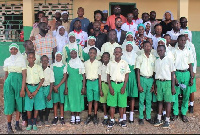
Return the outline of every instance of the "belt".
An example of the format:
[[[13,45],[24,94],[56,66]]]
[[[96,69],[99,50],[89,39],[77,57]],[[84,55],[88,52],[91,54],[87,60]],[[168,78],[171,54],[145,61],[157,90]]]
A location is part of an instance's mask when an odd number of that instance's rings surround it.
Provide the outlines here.
[[[108,84],[108,82],[102,81],[103,82],[106,84]]]
[[[36,86],[40,83],[36,84],[26,84],[32,86]]]
[[[149,79],[149,78],[153,78],[153,76],[145,76],[139,75],[142,77]]]
[[[176,71],[181,72],[186,72],[190,70],[188,69],[184,70],[180,70],[176,69]]]
[[[43,86],[41,87],[46,87],[50,85],[45,85],[47,86]]]
[[[98,79],[91,79],[93,80],[87,79],[91,81],[96,81]]]
[[[111,81],[117,84],[120,84],[124,82],[119,82]]]
[[[162,79],[157,79],[160,81],[168,81],[170,80]]]

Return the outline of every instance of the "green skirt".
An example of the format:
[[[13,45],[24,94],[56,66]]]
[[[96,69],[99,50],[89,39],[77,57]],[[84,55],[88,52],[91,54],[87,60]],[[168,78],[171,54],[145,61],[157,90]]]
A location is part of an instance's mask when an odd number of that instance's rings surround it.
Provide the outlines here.
[[[22,75],[21,73],[11,72],[13,73],[9,73],[7,79],[5,80],[4,87],[4,114],[6,115],[10,115],[15,111],[23,112],[24,108],[23,102],[23,98],[21,96],[20,98],[20,93],[22,85]]]
[[[129,78],[126,86],[127,96],[130,97],[138,97],[138,90],[136,76],[134,68],[134,65],[131,66],[130,64],[129,67],[131,71],[129,74]]]
[[[79,69],[75,69],[70,67],[68,63],[67,72],[68,70],[68,78],[67,83],[68,91],[68,95],[65,95],[64,111],[79,112],[83,111],[84,109],[84,95],[81,95],[82,85],[83,85],[82,82],[83,79],[82,74],[79,74]]]

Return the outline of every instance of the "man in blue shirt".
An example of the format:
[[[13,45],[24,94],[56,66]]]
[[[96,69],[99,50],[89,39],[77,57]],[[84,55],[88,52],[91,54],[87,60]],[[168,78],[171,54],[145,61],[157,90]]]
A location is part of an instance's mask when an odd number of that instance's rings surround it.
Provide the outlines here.
[[[90,21],[86,18],[83,17],[84,13],[84,8],[80,7],[79,7],[77,12],[78,16],[78,17],[72,20],[70,26],[70,32],[74,30],[73,25],[76,20],[80,20],[81,22],[81,29],[86,32],[88,33],[88,28]]]
[[[120,45],[122,45],[126,37],[126,31],[125,31],[121,29],[122,23],[122,19],[120,17],[116,17],[118,18],[115,18],[115,26],[116,26],[115,30],[117,34],[117,37],[116,42]]]

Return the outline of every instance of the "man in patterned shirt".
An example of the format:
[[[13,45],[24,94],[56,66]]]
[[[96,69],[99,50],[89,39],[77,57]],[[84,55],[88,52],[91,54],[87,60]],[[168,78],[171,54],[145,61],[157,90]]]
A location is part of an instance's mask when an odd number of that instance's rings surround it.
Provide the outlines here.
[[[56,45],[57,47],[56,40],[52,35],[48,33],[48,30],[47,23],[43,22],[40,22],[38,26],[39,28],[39,34],[35,36],[34,45],[36,53],[37,54],[41,56],[46,55],[47,55],[49,59],[49,64],[52,64],[54,56],[57,50]]]

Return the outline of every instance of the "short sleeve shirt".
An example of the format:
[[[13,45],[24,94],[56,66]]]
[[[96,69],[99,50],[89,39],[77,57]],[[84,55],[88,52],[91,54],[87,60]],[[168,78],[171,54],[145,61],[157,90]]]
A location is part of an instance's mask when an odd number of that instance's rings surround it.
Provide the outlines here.
[[[31,84],[36,84],[40,83],[40,79],[44,78],[44,73],[42,67],[36,64],[34,64],[34,66],[32,68],[28,66],[27,67],[27,74],[26,83]]]

